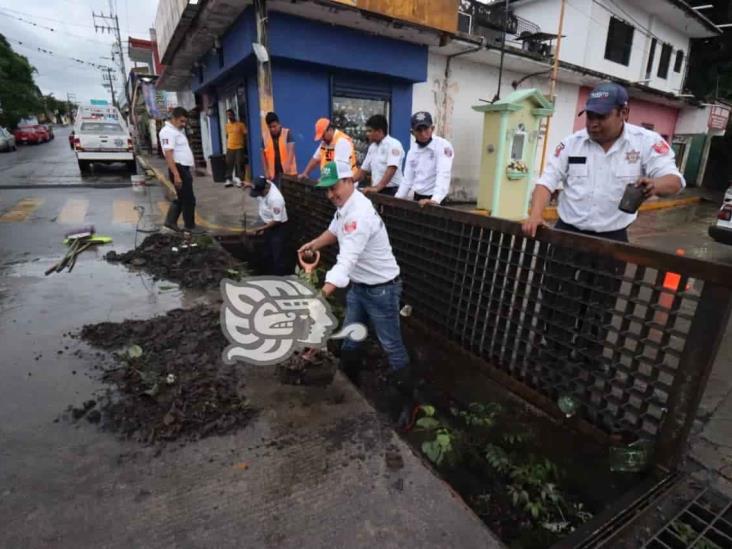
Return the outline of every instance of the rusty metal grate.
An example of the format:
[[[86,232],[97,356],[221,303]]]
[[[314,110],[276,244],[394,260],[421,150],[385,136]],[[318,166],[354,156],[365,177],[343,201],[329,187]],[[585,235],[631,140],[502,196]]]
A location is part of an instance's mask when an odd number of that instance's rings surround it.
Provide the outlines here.
[[[650,549],[683,549],[687,548],[704,549],[727,549],[732,548],[732,500],[710,488],[706,488],[685,506],[681,511],[647,542],[642,547]]]
[[[659,464],[673,466],[687,435],[730,311],[732,268],[559,231],[543,231],[536,240],[522,237],[518,223],[447,208],[420,209],[416,204],[378,195],[374,201],[385,223],[404,279],[404,301],[412,305],[416,319],[453,341],[550,403],[565,395],[580,404],[579,417],[607,435],[655,441]],[[331,204],[310,185],[287,180],[282,182],[288,210],[299,239],[305,241],[325,230],[334,212]],[[333,251],[324,259],[334,261]]]

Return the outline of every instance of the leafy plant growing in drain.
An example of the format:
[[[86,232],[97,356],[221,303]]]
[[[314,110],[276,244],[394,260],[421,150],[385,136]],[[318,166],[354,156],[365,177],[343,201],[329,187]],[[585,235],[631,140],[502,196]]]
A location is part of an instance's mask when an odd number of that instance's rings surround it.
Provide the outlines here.
[[[421,448],[426,457],[438,466],[455,466],[460,464],[483,471],[499,485],[504,498],[519,516],[521,521],[543,530],[549,534],[559,536],[569,532],[592,516],[581,503],[572,501],[559,487],[562,475],[556,464],[549,460],[537,457],[526,447],[533,437],[532,432],[525,430],[503,430],[506,420],[502,421],[503,408],[497,403],[472,403],[465,409],[450,408],[450,415],[443,420],[439,418],[435,407],[426,404],[419,408],[420,416],[415,425],[419,430],[429,433],[431,438],[423,442]],[[479,509],[488,510],[495,504],[495,494],[488,493],[475,496],[474,503]]]

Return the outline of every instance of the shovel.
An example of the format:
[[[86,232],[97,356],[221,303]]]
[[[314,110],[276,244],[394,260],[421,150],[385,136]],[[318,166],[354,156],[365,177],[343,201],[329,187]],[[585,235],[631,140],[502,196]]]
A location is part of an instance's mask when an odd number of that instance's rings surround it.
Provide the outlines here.
[[[313,285],[313,274],[320,260],[320,255],[319,251],[313,252],[307,251],[305,252],[298,252],[298,261],[305,274],[306,279]],[[318,351],[318,348],[308,348],[303,353],[302,357],[304,361],[312,361]],[[312,261],[310,262],[306,261],[306,255],[309,260],[312,255]]]

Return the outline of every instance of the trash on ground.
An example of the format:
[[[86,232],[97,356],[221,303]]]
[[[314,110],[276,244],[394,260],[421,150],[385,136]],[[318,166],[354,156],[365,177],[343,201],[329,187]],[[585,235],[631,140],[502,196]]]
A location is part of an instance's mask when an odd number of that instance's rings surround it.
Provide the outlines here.
[[[297,351],[285,362],[277,366],[277,373],[281,383],[293,385],[320,386],[331,385],[337,369],[337,360],[335,356],[324,350],[309,350],[303,353]]]
[[[240,367],[224,365],[220,355],[227,344],[220,327],[218,309],[200,306],[189,310],[179,309],[149,320],[126,320],[120,323],[104,322],[83,327],[79,336],[94,346],[109,350],[120,349],[113,355],[115,367],[103,370],[102,381],[111,386],[103,397],[85,403],[83,408],[71,410],[73,419],[77,420],[86,415],[89,422],[101,421],[102,428],[145,443],[162,443],[179,439],[194,440],[213,435],[224,435],[246,426],[255,413],[244,396]],[[88,417],[94,407],[100,415]]]
[[[183,287],[201,289],[217,289],[222,278],[239,279],[248,274],[247,268],[219,246],[208,236],[198,236],[187,242],[182,235],[156,233],[149,236],[135,249],[121,254],[111,250],[104,258],[111,262],[117,262],[141,268],[151,273],[156,280],[161,279],[177,282]]]

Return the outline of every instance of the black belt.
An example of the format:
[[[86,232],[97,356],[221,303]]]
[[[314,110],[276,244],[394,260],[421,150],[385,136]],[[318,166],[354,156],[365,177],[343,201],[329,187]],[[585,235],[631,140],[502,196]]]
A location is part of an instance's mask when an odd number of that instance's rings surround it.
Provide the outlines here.
[[[628,243],[628,234],[627,227],[622,229],[605,232],[600,232],[584,230],[578,228],[561,220],[560,217],[555,224],[554,228],[571,232],[613,240]]]
[[[401,278],[399,275],[393,279],[386,282],[375,284],[369,284],[352,281],[353,286],[357,286],[371,288],[375,288],[388,285],[396,284],[401,282]]]

